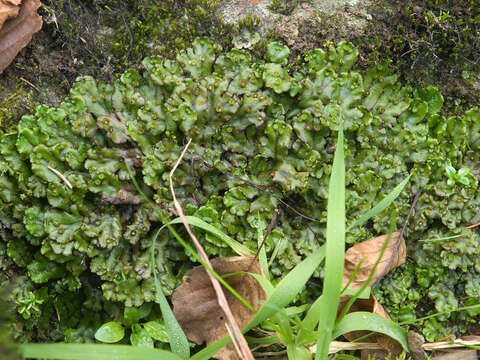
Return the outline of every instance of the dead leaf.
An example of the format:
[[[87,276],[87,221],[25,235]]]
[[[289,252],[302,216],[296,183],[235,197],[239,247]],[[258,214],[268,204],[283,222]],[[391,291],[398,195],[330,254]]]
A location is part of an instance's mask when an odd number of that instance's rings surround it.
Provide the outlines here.
[[[16,17],[19,13],[21,0],[0,0],[0,28],[1,28],[6,20]]]
[[[344,273],[342,281],[343,287],[347,284],[353,273],[358,263],[364,258],[365,259],[351,284],[349,286],[350,289],[360,289],[364,283],[368,278],[371,271],[380,253],[382,247],[388,236],[384,235],[361,242],[348,249],[345,255],[345,264]],[[406,247],[404,239],[399,237],[399,231],[392,234],[391,239],[374,273],[369,285],[372,285],[386,275],[389,271],[405,262],[406,258]]]
[[[439,341],[431,343],[427,343],[423,345],[424,350],[429,351],[433,351],[442,349],[446,349],[458,347],[465,347],[466,345],[475,346],[480,345],[480,336],[476,335],[468,335],[451,341]]]
[[[227,324],[224,314],[218,303],[216,295],[206,271],[203,266],[197,266],[184,276],[182,283],[173,293],[172,298],[175,316],[189,339],[198,344],[205,342],[210,344],[228,335]],[[262,288],[254,278],[247,274],[236,274],[225,279],[245,300],[257,310],[266,299],[266,295]],[[211,259],[213,269],[220,275],[234,273],[247,270],[254,273],[262,274],[261,265],[256,261],[249,267],[254,257],[236,257]],[[225,288],[224,290],[227,301],[240,328],[244,328],[255,315]],[[231,343],[218,352],[214,357],[220,359],[241,360]]]
[[[400,355],[402,351],[402,346],[395,340],[383,334],[378,333],[366,338],[361,341],[376,343],[381,346],[383,350],[362,350],[361,355],[361,359],[366,359],[375,355],[375,359],[380,360],[385,359],[389,353],[396,356]],[[385,318],[390,319],[389,315],[387,314],[382,305],[378,302],[373,294],[371,294],[369,299],[357,299],[353,304],[349,310],[349,313],[359,311],[370,312],[381,316]],[[370,331],[357,331],[344,334],[344,337],[350,341],[366,335],[370,333]],[[339,306],[338,313],[341,312],[351,296],[342,296]]]
[[[420,334],[412,330],[408,330],[408,346],[413,360],[426,360],[426,355],[423,349],[423,345],[425,341],[424,337]]]
[[[468,350],[463,349],[459,350],[451,350],[447,353],[440,354],[435,356],[430,359],[434,360],[478,360],[477,354],[477,350],[470,349]]]
[[[37,10],[41,5],[40,0],[24,0],[18,11],[18,6],[22,0],[0,0],[0,74],[9,65],[20,51],[30,42],[32,35],[41,29],[42,25],[42,18],[37,14]],[[17,16],[12,19],[13,11],[17,12]]]

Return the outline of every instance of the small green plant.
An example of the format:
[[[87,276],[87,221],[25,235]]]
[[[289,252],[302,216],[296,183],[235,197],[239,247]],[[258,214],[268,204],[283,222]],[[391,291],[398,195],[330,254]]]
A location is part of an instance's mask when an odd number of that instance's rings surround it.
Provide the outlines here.
[[[165,326],[157,321],[154,320],[139,322],[150,314],[152,308],[151,303],[147,303],[138,308],[130,307],[124,308],[124,315],[121,321],[111,321],[103,324],[95,333],[95,339],[101,342],[108,343],[116,343],[120,341],[125,337],[125,328],[130,328],[130,343],[135,346],[154,348],[154,340],[161,342],[168,343],[169,340]]]
[[[448,177],[447,184],[448,186],[453,187],[458,183],[462,184],[466,186],[473,184],[477,181],[469,168],[462,168],[457,171],[450,163],[445,168]]]

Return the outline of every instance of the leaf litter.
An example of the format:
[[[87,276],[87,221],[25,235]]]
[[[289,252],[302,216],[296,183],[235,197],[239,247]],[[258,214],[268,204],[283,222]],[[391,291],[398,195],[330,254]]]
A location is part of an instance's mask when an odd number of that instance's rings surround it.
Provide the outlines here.
[[[185,332],[188,339],[198,344],[205,342],[209,344],[213,343],[229,334],[226,327],[227,321],[222,310],[219,305],[207,272],[203,266],[197,266],[184,276],[182,283],[173,293],[172,298],[175,316]],[[237,256],[239,257],[219,258],[211,259],[213,269],[220,275],[235,274],[224,279],[251,305],[258,310],[267,297],[257,280],[245,273],[239,273],[247,270],[252,273],[263,274],[259,261],[252,261],[255,257],[249,256]],[[252,311],[248,309],[230,292],[226,291],[225,295],[236,321],[241,329],[245,327],[255,315]],[[219,359],[240,359],[233,345],[229,344],[214,356]]]
[[[2,73],[18,54],[31,40],[33,34],[40,30],[42,26],[42,18],[38,15],[37,10],[41,5],[40,0],[9,0],[0,0],[0,73]]]

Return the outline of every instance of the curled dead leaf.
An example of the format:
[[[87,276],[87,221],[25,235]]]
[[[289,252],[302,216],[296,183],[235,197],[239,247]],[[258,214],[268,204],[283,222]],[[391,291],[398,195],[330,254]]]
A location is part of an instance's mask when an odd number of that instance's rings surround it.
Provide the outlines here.
[[[424,337],[420,334],[412,330],[408,330],[408,344],[411,356],[413,360],[426,360],[426,355],[423,349],[423,345],[425,341]]]
[[[16,17],[19,13],[21,0],[0,0],[0,28],[1,28],[6,20]]]
[[[40,0],[24,0],[20,7],[21,0],[0,0],[0,74],[9,65],[20,51],[30,42],[32,35],[41,29],[42,25],[42,19],[36,12],[41,5]]]
[[[445,353],[441,353],[430,359],[434,360],[478,360],[477,350],[467,349],[457,349],[455,350],[451,350]]]
[[[182,283],[173,293],[172,300],[174,314],[189,340],[199,344],[204,342],[210,344],[228,335],[227,324],[224,314],[218,303],[216,295],[204,266],[197,266],[184,276]],[[266,295],[262,288],[254,278],[247,274],[237,274],[224,279],[257,311],[266,299]],[[240,257],[219,258],[211,259],[212,266],[219,275],[248,271],[253,273],[262,274],[262,268],[256,260],[250,267],[253,257],[238,256]],[[255,315],[225,288],[224,290],[227,301],[240,328],[245,327]],[[231,343],[218,352],[214,357],[220,359],[241,360]]]
[[[344,273],[342,281],[343,287],[347,284],[359,262],[363,259],[365,259],[351,284],[349,286],[350,289],[359,289],[367,280],[372,269],[381,251],[383,245],[387,239],[387,234],[358,243],[348,249],[345,255],[345,264]],[[399,231],[392,234],[391,239],[374,273],[369,285],[373,284],[379,280],[394,268],[405,263],[406,257],[406,247],[404,239],[399,237]]]

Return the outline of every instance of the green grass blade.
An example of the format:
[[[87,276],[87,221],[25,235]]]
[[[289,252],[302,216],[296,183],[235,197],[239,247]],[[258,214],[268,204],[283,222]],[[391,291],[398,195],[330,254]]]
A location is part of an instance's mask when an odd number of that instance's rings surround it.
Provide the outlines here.
[[[259,337],[253,337],[247,336],[245,337],[247,340],[249,344],[268,345],[276,344],[280,342],[280,340],[277,334],[272,335],[268,336],[257,338]]]
[[[260,250],[258,256],[258,260],[264,272],[266,279],[270,279],[269,271],[269,267],[267,258],[265,246],[263,246],[264,235],[263,233],[266,229],[259,226],[258,225],[257,232],[257,245],[258,247],[262,246]],[[260,224],[260,216],[258,212],[257,215],[257,219],[258,219],[257,223]]]
[[[156,241],[161,230],[162,229],[157,230],[152,239],[151,252],[151,265],[155,283],[156,293],[156,302],[159,304],[162,315],[169,338],[170,347],[173,353],[177,354],[181,359],[188,360],[190,357],[190,349],[188,341],[184,332],[176,319],[164,294],[160,283],[157,277],[157,273],[155,257],[155,253]]]
[[[302,328],[299,332],[297,338],[297,344],[304,344],[308,343],[312,341],[313,332],[319,320],[321,312],[321,308],[323,301],[322,296],[319,296],[314,302],[306,314],[302,322]]]
[[[341,314],[337,317],[336,324],[340,323],[343,318],[348,312],[361,293],[368,287],[381,260],[391,240],[393,232],[396,226],[396,212],[394,211],[391,216],[390,227],[389,232],[386,239],[382,245],[382,247],[372,268],[367,279],[348,301],[342,310]],[[399,237],[397,241],[402,241]],[[355,276],[353,274],[350,280]]]
[[[87,359],[104,360],[183,360],[179,356],[164,350],[144,348],[124,345],[88,344],[73,344],[58,343],[54,344],[23,344],[18,346],[21,353],[25,358],[69,360],[83,360]]]
[[[355,227],[357,227],[363,224],[367,221],[372,217],[378,214],[388,207],[399,195],[403,190],[409,180],[411,175],[410,175],[399,184],[382,200],[365,214],[348,226],[347,231]]]
[[[346,315],[336,328],[333,334],[333,338],[336,338],[344,334],[352,331],[363,330],[371,331],[384,334],[394,339],[399,342],[405,351],[408,351],[408,343],[407,332],[399,325],[390,320],[373,313],[367,312],[353,312]]]
[[[328,358],[329,346],[332,339],[332,332],[336,317],[342,285],[342,278],[344,269],[345,237],[345,165],[344,154],[343,125],[341,124],[339,128],[336,148],[329,185],[329,190],[327,210],[326,247],[325,275],[319,315],[317,349],[315,360],[323,360]]]
[[[251,256],[255,253],[247,247],[232,238],[215,227],[199,218],[194,216],[185,216],[189,224],[195,226],[216,236],[226,243],[229,246],[238,254],[242,256]],[[169,224],[175,224],[182,223],[182,219],[178,217],[169,222]]]
[[[242,330],[243,334],[274,315],[278,310],[283,308],[289,304],[301,290],[316,269],[321,263],[325,256],[325,247],[321,246],[288,273],[276,286],[272,294],[247,326]],[[192,356],[191,360],[208,360],[220,349],[231,341],[228,336],[210,345],[196,354]]]
[[[476,305],[472,305],[461,307],[454,309],[442,312],[438,312],[434,314],[428,315],[424,317],[406,321],[400,323],[400,325],[407,325],[422,322],[431,318],[435,317],[440,316],[454,312],[462,311],[475,310],[480,309],[480,304],[474,304]]]
[[[259,274],[253,273],[247,273],[251,276],[255,278],[262,287],[268,297],[269,297],[273,294],[274,290],[274,287],[269,280]]]
[[[275,246],[274,250],[271,255],[270,259],[268,263],[269,266],[271,266],[276,258],[279,252],[281,247],[286,240],[286,239],[282,237],[277,243]]]

